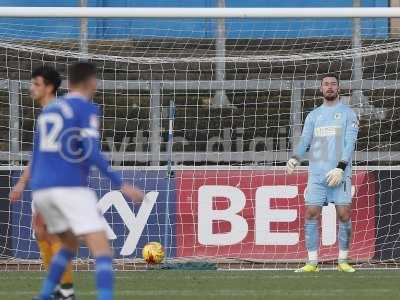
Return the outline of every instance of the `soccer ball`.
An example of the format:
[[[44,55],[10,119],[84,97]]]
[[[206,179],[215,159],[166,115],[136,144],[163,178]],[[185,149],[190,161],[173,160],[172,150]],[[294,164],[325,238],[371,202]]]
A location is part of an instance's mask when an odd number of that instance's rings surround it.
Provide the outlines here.
[[[164,258],[165,255],[164,250],[161,244],[157,242],[151,242],[147,244],[143,247],[142,253],[143,259],[149,264],[157,264],[161,263]]]

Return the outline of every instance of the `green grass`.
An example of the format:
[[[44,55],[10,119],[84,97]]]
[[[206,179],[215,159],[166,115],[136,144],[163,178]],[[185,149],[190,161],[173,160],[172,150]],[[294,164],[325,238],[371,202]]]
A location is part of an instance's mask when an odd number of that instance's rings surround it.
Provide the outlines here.
[[[374,271],[360,270],[353,274],[347,274],[331,271],[325,271],[318,274],[296,274],[290,271],[156,271],[134,272],[116,272],[116,299],[172,299],[176,300],[183,299],[247,299],[277,299],[281,300],[292,299],[319,299],[358,299],[391,300],[398,299],[400,292],[400,271]],[[0,272],[0,299],[9,300],[31,299],[39,289],[44,273],[40,272]],[[93,272],[76,272],[75,277],[77,296],[77,300],[95,299]]]

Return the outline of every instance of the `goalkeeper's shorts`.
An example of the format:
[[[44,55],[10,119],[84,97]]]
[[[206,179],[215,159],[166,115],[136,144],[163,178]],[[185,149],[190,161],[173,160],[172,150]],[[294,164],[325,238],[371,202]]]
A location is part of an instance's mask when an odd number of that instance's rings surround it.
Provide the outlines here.
[[[305,193],[305,202],[306,206],[322,206],[330,204],[328,203],[333,203],[336,205],[350,205],[352,201],[352,192],[351,177],[349,176],[345,177],[342,182],[338,186],[334,187],[329,187],[326,182],[326,176],[316,176],[310,175],[308,181],[307,187]]]

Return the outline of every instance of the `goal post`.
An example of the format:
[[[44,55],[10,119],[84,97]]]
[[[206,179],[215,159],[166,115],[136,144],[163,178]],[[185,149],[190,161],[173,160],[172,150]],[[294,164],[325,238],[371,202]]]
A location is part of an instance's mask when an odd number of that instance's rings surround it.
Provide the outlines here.
[[[355,155],[352,187],[353,205],[353,238],[350,255],[353,262],[369,266],[390,261],[395,267],[400,256],[398,204],[400,179],[399,96],[398,86],[400,42],[391,35],[388,18],[400,17],[400,8],[192,8],[0,7],[0,162],[0,198],[7,199],[7,192],[20,175],[22,166],[29,160],[35,121],[41,109],[29,96],[30,74],[35,67],[45,64],[54,66],[66,79],[69,65],[80,60],[92,61],[98,67],[98,92],[93,100],[102,111],[101,132],[103,150],[124,179],[143,188],[149,201],[137,207],[128,202],[117,192],[112,191],[108,180],[93,170],[89,184],[99,195],[99,206],[108,224],[107,231],[121,269],[142,268],[141,250],[146,242],[157,241],[166,246],[167,260],[205,260],[219,263],[223,268],[292,268],[306,259],[303,228],[304,218],[304,195],[307,185],[307,162],[293,175],[285,175],[284,166],[299,138],[305,118],[312,109],[321,104],[319,88],[321,75],[333,72],[340,74],[342,101],[351,106],[360,118],[360,128]],[[0,203],[0,255],[5,269],[13,269],[16,263],[35,270],[40,262],[31,227],[31,195],[29,189],[19,204]],[[338,254],[335,207],[327,204],[322,213],[320,260],[327,262],[334,261]],[[225,49],[217,46],[219,26],[217,20],[224,18]],[[86,248],[80,248],[77,261],[90,266],[90,256]],[[215,94],[223,90],[229,105],[214,105]],[[353,32],[352,18],[360,18],[358,34]],[[85,34],[81,34],[79,18],[87,18]],[[67,93],[68,87],[64,79],[59,95]],[[217,75],[223,63],[225,76]],[[85,47],[80,42],[83,35]]]

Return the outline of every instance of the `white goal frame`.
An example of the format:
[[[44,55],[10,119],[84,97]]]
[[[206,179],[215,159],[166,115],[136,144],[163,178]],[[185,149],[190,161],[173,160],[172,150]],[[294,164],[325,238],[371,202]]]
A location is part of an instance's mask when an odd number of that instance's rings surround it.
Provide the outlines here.
[[[109,8],[91,7],[28,7],[0,7],[0,19],[6,18],[141,18],[190,19],[206,18],[211,19],[242,18],[292,18],[296,19],[311,18],[396,18],[400,18],[400,7],[396,8],[391,7],[383,8],[362,8],[358,7],[348,8],[214,8],[183,8],[161,7],[132,8],[120,7]],[[172,82],[164,81],[164,88],[169,86],[175,89],[180,88],[185,89],[191,84],[198,89],[226,89],[230,87],[238,88],[238,80],[230,86],[230,80],[223,80],[223,87],[211,81],[176,81]],[[343,81],[343,86],[353,90],[367,89],[369,87],[397,87],[397,81],[379,80],[364,80],[362,84]],[[207,170],[211,169],[246,170],[260,169],[265,170],[282,171],[284,167],[253,166],[243,167],[230,166],[226,168],[219,166],[192,167],[172,166],[172,170]],[[363,160],[381,160],[389,161],[400,156],[400,152],[392,152],[379,151],[375,152],[364,152],[356,153],[356,161]],[[283,80],[273,80],[264,83],[264,87],[269,88],[274,85],[282,89],[292,89],[294,86],[298,93],[304,86],[304,82],[308,88],[318,89],[312,81],[299,82],[286,80],[286,88],[282,87]],[[259,152],[249,155],[254,162],[263,161],[267,153],[273,156],[274,160],[283,161],[290,155],[288,151],[276,153]],[[11,147],[8,153],[0,152],[0,156],[8,156],[10,163],[27,159],[29,153],[21,153],[18,148]],[[130,154],[133,161],[140,161],[141,154],[148,159],[149,155],[144,153],[124,153],[119,157],[119,153],[109,153],[112,160],[122,160],[129,161]],[[137,84],[160,95],[160,83],[155,80],[141,83],[133,81],[128,81],[123,84]],[[150,155],[159,159],[150,167],[145,167],[144,170],[159,170],[168,168],[159,166],[160,160],[166,161],[170,153],[161,155],[159,149]],[[365,170],[400,170],[398,166],[368,166],[364,167],[356,167],[356,171]],[[18,113],[18,99],[10,99],[10,119]],[[21,91],[21,87],[28,86],[27,82],[23,81],[20,87],[15,81],[12,85],[15,89],[12,95],[18,95]],[[172,161],[177,161],[186,155],[189,161],[194,154],[184,152],[176,156],[172,153]],[[10,143],[18,139],[18,135],[13,136],[13,132],[17,132],[18,128],[10,123]],[[205,152],[196,154],[200,160],[207,160],[216,154]],[[0,170],[18,170],[22,167],[3,166]],[[0,81],[0,88],[9,84],[11,80],[4,82]],[[232,153],[226,153],[226,157],[236,157]],[[159,106],[160,98],[155,98],[158,103],[155,107]],[[247,82],[242,82],[243,86],[248,87]],[[131,169],[138,170],[142,169],[135,166]],[[294,124],[301,124],[298,118]],[[297,137],[299,131],[302,127],[297,127]],[[243,158],[243,154],[238,153],[238,157]],[[221,56],[216,52],[217,60]],[[293,94],[293,99],[298,96],[298,94]],[[126,169],[125,166],[118,169]],[[299,168],[303,171],[307,168]],[[355,54],[356,59],[359,54]]]
[[[350,8],[346,7],[334,8],[318,8],[314,7],[306,8],[265,8],[261,7],[257,8],[191,8],[159,7],[155,8],[149,7],[135,8],[115,7],[30,7],[0,7],[0,17],[33,18],[371,18],[400,17],[400,7],[382,7],[378,8],[364,7]]]

